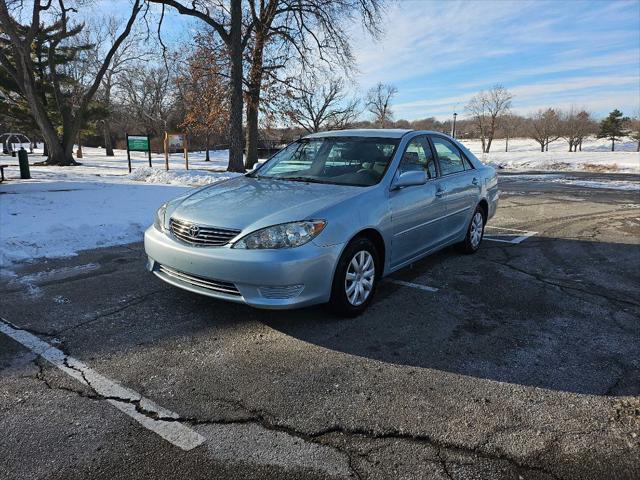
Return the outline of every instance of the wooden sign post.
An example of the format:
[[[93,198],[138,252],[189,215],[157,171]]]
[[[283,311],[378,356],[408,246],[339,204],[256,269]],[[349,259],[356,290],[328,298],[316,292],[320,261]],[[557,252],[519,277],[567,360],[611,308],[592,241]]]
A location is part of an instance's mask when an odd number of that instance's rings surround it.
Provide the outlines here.
[[[165,159],[165,168],[168,172],[169,168],[169,136],[168,132],[165,132],[164,140],[163,143]]]
[[[188,153],[188,138],[186,134],[184,136],[184,150],[185,166],[186,170],[189,170]]]
[[[174,133],[165,132],[164,147],[165,155],[165,159],[166,169],[169,170],[169,156],[172,151],[177,153],[179,150],[183,150],[185,161],[185,167],[188,171],[189,167],[188,162],[188,142],[186,134]]]

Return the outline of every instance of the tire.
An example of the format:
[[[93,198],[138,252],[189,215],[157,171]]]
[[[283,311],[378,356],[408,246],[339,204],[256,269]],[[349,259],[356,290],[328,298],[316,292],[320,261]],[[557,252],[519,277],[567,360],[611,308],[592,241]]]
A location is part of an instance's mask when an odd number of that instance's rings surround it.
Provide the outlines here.
[[[486,221],[486,216],[484,210],[478,205],[469,223],[464,241],[459,244],[458,245],[461,252],[467,254],[472,254],[477,252],[480,247],[483,238]]]
[[[343,317],[356,317],[365,311],[374,297],[379,278],[382,272],[378,252],[373,242],[364,236],[353,240],[347,245],[338,262],[334,276],[329,304],[329,308],[337,315]],[[372,266],[374,271],[368,274]],[[356,268],[363,265],[367,268]],[[371,287],[366,289],[369,282]],[[350,278],[347,278],[348,273]]]

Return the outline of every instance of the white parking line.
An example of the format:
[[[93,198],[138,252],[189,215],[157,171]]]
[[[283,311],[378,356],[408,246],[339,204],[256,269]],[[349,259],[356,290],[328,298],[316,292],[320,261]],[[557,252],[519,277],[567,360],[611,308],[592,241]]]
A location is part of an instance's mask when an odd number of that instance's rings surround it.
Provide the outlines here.
[[[537,234],[539,232],[510,228],[490,226],[486,226],[486,230],[490,229],[501,230],[506,232],[504,233],[498,233],[494,234],[504,237],[515,237],[509,239],[497,238],[493,238],[491,234],[485,235],[484,240],[490,241],[514,244],[518,244],[531,237]],[[514,233],[506,233],[507,232],[516,232]]]
[[[387,279],[388,282],[412,288],[420,289],[421,290],[431,292],[436,292],[440,289],[437,288],[419,284],[393,279]]]
[[[135,420],[143,426],[157,434],[174,445],[184,450],[190,450],[203,443],[206,439],[194,430],[173,419],[179,418],[178,414],[163,408],[136,392],[120,385],[95,371],[79,360],[65,354],[61,351],[27,331],[15,328],[0,319],[0,331],[43,358],[71,377],[90,388],[112,405]]]

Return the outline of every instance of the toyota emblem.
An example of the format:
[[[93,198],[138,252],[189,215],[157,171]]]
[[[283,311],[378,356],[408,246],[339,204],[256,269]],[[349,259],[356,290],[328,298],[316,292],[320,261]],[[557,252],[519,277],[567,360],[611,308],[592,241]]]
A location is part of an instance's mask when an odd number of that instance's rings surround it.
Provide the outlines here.
[[[199,227],[196,225],[191,225],[188,230],[191,237],[197,237],[199,233]]]

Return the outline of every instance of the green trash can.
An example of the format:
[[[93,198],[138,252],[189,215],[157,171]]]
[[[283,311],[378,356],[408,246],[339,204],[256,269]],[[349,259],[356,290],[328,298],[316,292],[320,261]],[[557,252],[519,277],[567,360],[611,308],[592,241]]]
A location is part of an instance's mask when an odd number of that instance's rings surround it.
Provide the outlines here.
[[[20,172],[20,179],[30,179],[30,172],[28,158],[28,153],[22,146],[18,152],[18,157]]]

